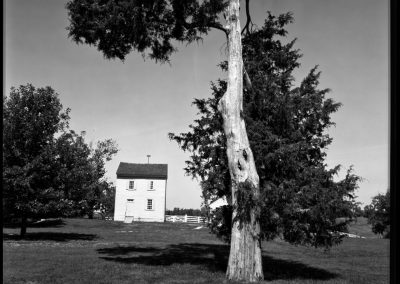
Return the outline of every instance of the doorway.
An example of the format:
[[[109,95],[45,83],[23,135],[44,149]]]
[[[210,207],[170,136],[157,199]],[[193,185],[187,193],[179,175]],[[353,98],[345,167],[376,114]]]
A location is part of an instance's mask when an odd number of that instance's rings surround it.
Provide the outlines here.
[[[126,205],[125,218],[125,223],[132,223],[132,222],[134,218],[134,199],[127,199]]]

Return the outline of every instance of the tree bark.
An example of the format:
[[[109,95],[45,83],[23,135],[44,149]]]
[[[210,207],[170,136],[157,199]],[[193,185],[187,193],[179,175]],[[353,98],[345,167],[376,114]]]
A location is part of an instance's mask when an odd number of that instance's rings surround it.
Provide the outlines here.
[[[23,215],[21,218],[21,222],[20,237],[22,238],[26,235],[27,227],[27,219],[26,215]]]
[[[231,242],[229,259],[227,271],[227,278],[231,280],[253,282],[259,281],[263,279],[260,233],[260,229],[257,204],[250,208],[246,208],[249,218],[244,218],[238,210],[238,203],[237,192],[240,190],[250,190],[252,198],[256,199],[260,196],[259,183],[259,178],[256,169],[253,155],[248,140],[243,114],[243,68],[241,38],[241,32],[239,16],[239,0],[230,0],[227,15],[227,22],[229,31],[228,38],[228,80],[227,91],[221,99],[219,103],[219,111],[222,113],[224,132],[227,138],[227,152],[229,168],[231,179],[233,214]]]

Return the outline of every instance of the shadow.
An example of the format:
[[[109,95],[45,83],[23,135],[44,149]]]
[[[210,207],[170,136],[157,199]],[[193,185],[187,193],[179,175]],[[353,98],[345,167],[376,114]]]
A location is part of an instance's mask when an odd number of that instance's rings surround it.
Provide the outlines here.
[[[30,222],[27,224],[27,228],[41,228],[52,227],[56,228],[61,227],[65,225],[65,222],[61,219],[45,219],[44,221],[40,221]],[[5,228],[20,228],[20,222],[8,222],[10,223],[6,223],[2,226]]]
[[[74,240],[80,240],[89,241],[93,240],[97,238],[97,235],[91,234],[66,233],[50,232],[40,232],[30,233],[28,232],[22,239],[19,235],[11,234],[7,234],[3,233],[3,241],[6,240],[28,240],[33,241],[46,240],[64,242]]]
[[[109,255],[101,258],[106,260],[124,263],[134,263],[155,266],[168,266],[174,264],[189,264],[206,266],[210,271],[222,271],[226,270],[229,251],[229,247],[225,245],[199,244],[181,244],[177,245],[171,245],[165,248],[143,247],[124,247],[104,248],[96,250],[101,254]]]
[[[202,244],[194,243],[190,244],[184,243],[185,244],[171,245],[164,248],[146,247],[139,247],[131,246],[127,247],[117,246],[119,247],[97,249],[97,253],[106,255],[99,258],[110,261],[133,264],[131,263],[153,266],[168,266],[174,264],[189,264],[205,266],[211,271],[216,272],[226,272],[229,253],[229,245],[224,245]],[[277,280],[310,279],[317,280],[326,280],[338,277],[339,275],[326,270],[309,266],[299,262],[279,259],[263,255],[263,263],[264,277],[266,281]]]
[[[268,281],[277,280],[309,279],[316,280],[327,280],[339,277],[339,275],[335,273],[330,272],[324,269],[313,267],[303,263],[295,261],[279,259],[268,256],[263,256],[263,264],[264,280]]]

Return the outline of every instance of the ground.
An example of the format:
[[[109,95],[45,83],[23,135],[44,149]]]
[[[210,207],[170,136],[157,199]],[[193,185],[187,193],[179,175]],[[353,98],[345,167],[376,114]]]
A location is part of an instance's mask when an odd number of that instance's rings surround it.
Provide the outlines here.
[[[169,223],[143,223],[125,224],[111,221],[80,219],[64,219],[59,221],[45,222],[29,227],[27,236],[23,239],[18,239],[19,228],[3,228],[3,283],[189,283],[224,283],[225,273],[229,251],[227,246],[210,234],[206,228],[198,229],[196,225]],[[367,238],[346,238],[341,245],[333,247],[328,253],[323,250],[290,245],[279,240],[263,244],[263,263],[266,283],[307,283],[389,283],[389,240],[379,238],[371,233],[365,219],[361,219],[353,225],[350,232]]]

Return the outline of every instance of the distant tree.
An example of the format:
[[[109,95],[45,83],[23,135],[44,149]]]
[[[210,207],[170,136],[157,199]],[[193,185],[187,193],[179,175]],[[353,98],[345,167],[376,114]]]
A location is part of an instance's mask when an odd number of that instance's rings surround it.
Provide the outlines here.
[[[226,152],[227,148],[222,116],[218,111],[219,100],[226,90],[227,83],[224,79],[212,84],[212,97],[207,99],[195,99],[193,104],[197,107],[199,116],[190,127],[190,132],[177,134],[170,133],[170,138],[176,141],[183,150],[192,153],[185,169],[186,173],[201,180],[203,196],[206,202],[225,197],[229,204],[219,208],[215,211],[210,227],[213,232],[226,241],[230,241],[233,223],[239,215],[249,220],[248,207],[259,208],[260,238],[267,240],[279,236],[290,243],[329,247],[340,242],[342,237],[339,233],[347,230],[347,225],[354,216],[355,210],[354,192],[360,177],[353,174],[351,167],[342,181],[334,181],[334,176],[339,172],[339,165],[329,170],[325,164],[325,149],[332,141],[325,129],[334,124],[330,117],[341,105],[325,97],[329,89],[318,90],[320,73],[316,67],[311,70],[298,87],[294,87],[293,71],[299,67],[299,50],[293,48],[295,41],[283,44],[279,37],[287,34],[284,26],[293,20],[292,15],[288,13],[276,17],[270,14],[262,27],[245,36],[242,41],[243,45],[243,60],[248,74],[252,79],[252,85],[244,88],[243,113],[255,162],[260,179],[260,195],[255,197],[244,183],[237,191],[238,204],[233,204],[230,186],[232,182]],[[226,70],[227,62],[222,62],[221,67]],[[345,222],[335,222],[339,217]]]
[[[386,238],[390,238],[390,193],[389,191],[385,194],[379,194],[373,197],[372,201],[370,205],[366,207],[365,211],[367,212],[368,223],[372,224],[372,229],[373,233],[381,235]]]
[[[363,216],[368,219],[370,219],[371,215],[372,216],[373,211],[373,207],[370,203],[369,205],[364,206],[364,211],[363,209],[364,214]]]
[[[166,214],[169,215],[181,215],[198,216],[203,216],[203,212],[199,209],[192,209],[180,208],[176,207],[172,210],[166,210]]]
[[[356,202],[354,205],[353,209],[354,217],[364,217],[365,214],[363,209],[362,209],[360,204],[362,203],[360,202]]]
[[[54,135],[65,128],[68,124],[69,116],[69,109],[64,111],[57,94],[51,87],[37,88],[30,84],[11,89],[10,96],[3,96],[3,201],[8,217],[21,218],[21,237],[26,234],[27,219],[37,216],[48,216],[61,214],[65,203],[61,202],[63,192],[54,185],[57,179],[56,155],[54,149]]]

